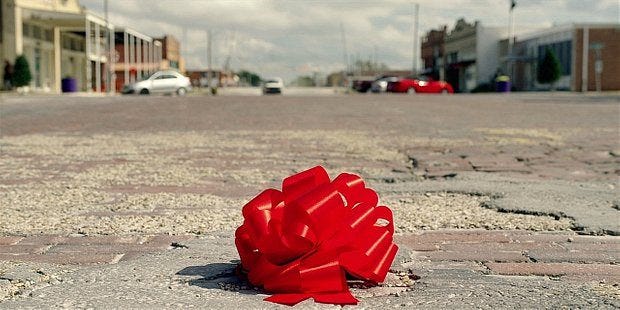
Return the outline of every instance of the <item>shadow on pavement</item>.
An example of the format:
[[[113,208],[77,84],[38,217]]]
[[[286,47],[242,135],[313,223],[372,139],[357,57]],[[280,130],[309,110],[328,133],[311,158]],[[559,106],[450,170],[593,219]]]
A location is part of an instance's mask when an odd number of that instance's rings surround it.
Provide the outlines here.
[[[190,279],[185,279],[181,278],[181,280],[189,284],[203,288],[210,289],[219,289],[229,291],[235,291],[244,294],[255,295],[260,293],[260,291],[255,290],[252,285],[248,283],[245,279],[241,279],[237,274],[236,268],[239,264],[239,260],[234,260],[228,263],[213,263],[197,266],[189,266],[184,268],[176,273],[177,276],[183,276]]]

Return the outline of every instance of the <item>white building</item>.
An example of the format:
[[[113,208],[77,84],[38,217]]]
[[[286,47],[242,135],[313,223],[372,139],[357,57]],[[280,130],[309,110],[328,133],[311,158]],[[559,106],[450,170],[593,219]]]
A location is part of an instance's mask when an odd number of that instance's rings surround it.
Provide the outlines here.
[[[507,27],[485,27],[478,21],[472,24],[468,23],[463,19],[459,19],[456,24],[453,30],[448,33],[445,40],[446,70],[446,80],[454,87],[456,91],[465,92],[469,92],[478,85],[489,82],[497,72],[500,66],[499,59],[499,46],[498,42],[503,38],[508,36],[508,31]]]
[[[113,67],[114,57],[109,57],[114,47],[114,27],[103,19],[89,12],[80,6],[77,0],[2,0],[0,7],[0,60],[14,63],[18,55],[26,55],[33,78],[30,87],[35,90],[60,93],[62,78],[70,78],[76,80],[79,91],[99,91],[114,90],[114,75],[109,73]]]

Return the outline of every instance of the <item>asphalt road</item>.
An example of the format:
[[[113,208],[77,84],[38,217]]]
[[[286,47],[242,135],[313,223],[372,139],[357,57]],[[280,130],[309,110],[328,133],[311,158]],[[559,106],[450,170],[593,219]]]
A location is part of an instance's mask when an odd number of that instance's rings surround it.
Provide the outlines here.
[[[89,133],[116,131],[209,130],[300,130],[313,129],[336,130],[392,131],[402,135],[432,136],[438,138],[476,137],[481,135],[476,129],[487,128],[540,129],[554,131],[585,130],[577,138],[587,138],[590,134],[600,136],[600,130],[610,131],[605,138],[617,134],[620,96],[586,96],[568,93],[536,93],[532,94],[492,95],[419,95],[415,96],[397,95],[272,96],[253,96],[127,97],[123,96],[98,98],[60,96],[54,97],[3,97],[1,130],[3,136],[37,133],[68,132]]]
[[[232,231],[242,223],[241,206],[266,187],[279,187],[282,178],[316,165],[324,165],[332,177],[344,171],[360,174],[393,212],[396,238],[401,248],[390,275],[395,282],[367,290],[354,290],[364,307],[411,306],[418,308],[618,308],[618,236],[620,232],[620,96],[549,93],[466,95],[332,95],[324,91],[319,94],[290,92],[284,96],[194,96],[182,97],[0,96],[0,308],[40,308],[55,305],[73,308],[198,307],[277,308],[260,300],[265,297],[233,276],[236,255]],[[412,272],[422,278],[406,285],[398,281]],[[301,307],[318,308],[311,301]]]
[[[129,226],[125,221],[87,225],[71,216],[78,210],[80,216],[106,216],[119,208],[136,211],[135,202],[112,195],[144,194],[155,203],[166,204],[166,198],[153,198],[155,194],[208,194],[242,202],[267,186],[276,186],[283,177],[316,165],[323,165],[333,174],[348,171],[360,174],[388,195],[423,194],[430,192],[457,192],[463,196],[440,199],[482,206],[500,213],[541,215],[572,223],[514,223],[509,220],[493,221],[482,215],[471,223],[465,220],[435,222],[437,210],[422,211],[401,226],[403,230],[473,227],[493,228],[570,229],[587,233],[616,235],[620,233],[618,178],[620,174],[620,95],[586,95],[556,92],[542,93],[467,95],[417,95],[223,96],[153,97],[131,96],[99,97],[64,96],[0,97],[0,132],[2,139],[2,183],[6,188],[21,190],[2,198],[6,202],[19,201],[14,208],[3,210],[15,222],[4,227],[5,233],[32,233],[35,226],[42,232],[65,232],[115,233],[126,232],[136,225],[149,233],[168,222],[162,217],[161,222],[148,225],[141,220]],[[30,210],[33,216],[53,200],[57,196],[62,210],[47,209],[59,222],[36,221],[23,210]],[[183,233],[234,227],[234,217],[227,221],[219,219],[211,227],[175,225]],[[75,189],[75,193],[53,193],[58,186]],[[444,209],[439,215],[450,219],[456,215]],[[198,206],[204,200],[185,197]],[[117,208],[101,208],[111,200]],[[429,219],[411,224],[426,214]],[[394,200],[405,208],[411,204]],[[231,205],[217,199],[217,205]],[[25,217],[35,222],[19,220]]]

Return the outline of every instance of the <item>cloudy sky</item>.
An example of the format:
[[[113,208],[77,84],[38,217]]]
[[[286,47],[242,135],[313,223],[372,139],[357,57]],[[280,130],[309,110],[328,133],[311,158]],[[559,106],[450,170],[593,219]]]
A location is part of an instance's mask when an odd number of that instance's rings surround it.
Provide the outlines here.
[[[257,72],[262,76],[280,76],[287,79],[316,72],[324,74],[344,68],[344,47],[342,37],[341,24],[345,35],[346,46],[350,59],[376,59],[394,69],[407,69],[412,67],[413,43],[413,1],[393,0],[171,0],[108,0],[110,21],[116,25],[129,27],[151,36],[162,36],[170,33],[181,41],[187,69],[205,69],[207,64],[207,29],[213,31],[213,65],[220,69],[228,57],[232,70],[245,69]],[[620,0],[517,0],[515,19],[517,27],[545,27],[576,22],[609,23],[620,23]],[[504,26],[508,28],[509,0],[442,0],[438,1],[420,1],[419,28],[419,38],[430,29],[446,25],[451,29],[458,18],[464,17],[469,21],[478,20],[487,26]],[[83,6],[103,16],[103,0],[79,0]]]

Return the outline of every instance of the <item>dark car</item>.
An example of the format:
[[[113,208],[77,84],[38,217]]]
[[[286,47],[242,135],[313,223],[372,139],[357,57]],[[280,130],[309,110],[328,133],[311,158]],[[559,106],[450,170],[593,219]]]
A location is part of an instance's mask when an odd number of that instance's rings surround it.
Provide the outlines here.
[[[372,83],[370,88],[371,92],[376,93],[382,93],[387,91],[387,86],[392,82],[396,82],[400,79],[398,77],[390,76],[383,76]]]
[[[373,80],[354,80],[353,83],[352,88],[358,92],[362,93],[366,93],[371,87]]]

